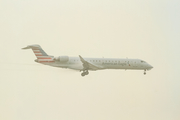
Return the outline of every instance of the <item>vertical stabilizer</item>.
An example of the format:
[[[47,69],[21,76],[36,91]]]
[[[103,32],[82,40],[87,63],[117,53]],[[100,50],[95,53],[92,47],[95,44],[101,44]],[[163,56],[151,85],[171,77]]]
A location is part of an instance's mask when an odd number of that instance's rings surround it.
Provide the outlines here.
[[[34,45],[29,45],[26,47],[21,49],[32,49],[32,50],[37,58],[37,61],[40,62],[48,62],[53,61],[53,57],[48,55],[41,47],[42,46],[36,44]]]

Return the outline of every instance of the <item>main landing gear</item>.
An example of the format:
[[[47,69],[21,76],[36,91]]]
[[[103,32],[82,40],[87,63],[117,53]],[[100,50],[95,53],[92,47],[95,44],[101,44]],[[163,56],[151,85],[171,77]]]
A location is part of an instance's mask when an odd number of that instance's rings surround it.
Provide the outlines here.
[[[85,77],[84,76],[89,74],[88,70],[85,70],[81,73],[81,76]]]
[[[146,75],[146,70],[144,70],[144,75]]]

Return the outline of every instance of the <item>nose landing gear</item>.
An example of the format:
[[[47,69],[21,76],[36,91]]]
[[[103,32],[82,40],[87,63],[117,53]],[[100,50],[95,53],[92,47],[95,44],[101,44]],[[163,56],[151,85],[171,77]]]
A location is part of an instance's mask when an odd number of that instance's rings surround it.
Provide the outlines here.
[[[144,70],[144,75],[146,75],[146,70]]]
[[[81,73],[81,76],[85,77],[84,76],[89,74],[88,70],[85,70]]]

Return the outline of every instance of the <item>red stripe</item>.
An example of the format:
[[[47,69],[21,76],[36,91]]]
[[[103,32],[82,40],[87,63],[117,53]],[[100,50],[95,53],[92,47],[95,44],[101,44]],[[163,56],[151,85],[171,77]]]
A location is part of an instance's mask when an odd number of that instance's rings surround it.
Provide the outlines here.
[[[51,58],[53,57],[47,56],[40,56],[37,58]]]
[[[35,55],[38,56],[44,56],[42,55]]]
[[[41,62],[55,62],[53,61],[38,61]]]
[[[53,59],[51,58],[37,58],[40,59]]]

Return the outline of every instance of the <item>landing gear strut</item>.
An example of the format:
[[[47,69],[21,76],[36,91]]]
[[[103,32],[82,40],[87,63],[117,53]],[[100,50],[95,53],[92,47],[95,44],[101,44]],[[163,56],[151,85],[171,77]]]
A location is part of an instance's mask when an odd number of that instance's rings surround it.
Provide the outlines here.
[[[84,76],[89,74],[88,70],[84,70],[81,74],[81,76]]]
[[[144,75],[146,75],[146,70],[144,70]]]

